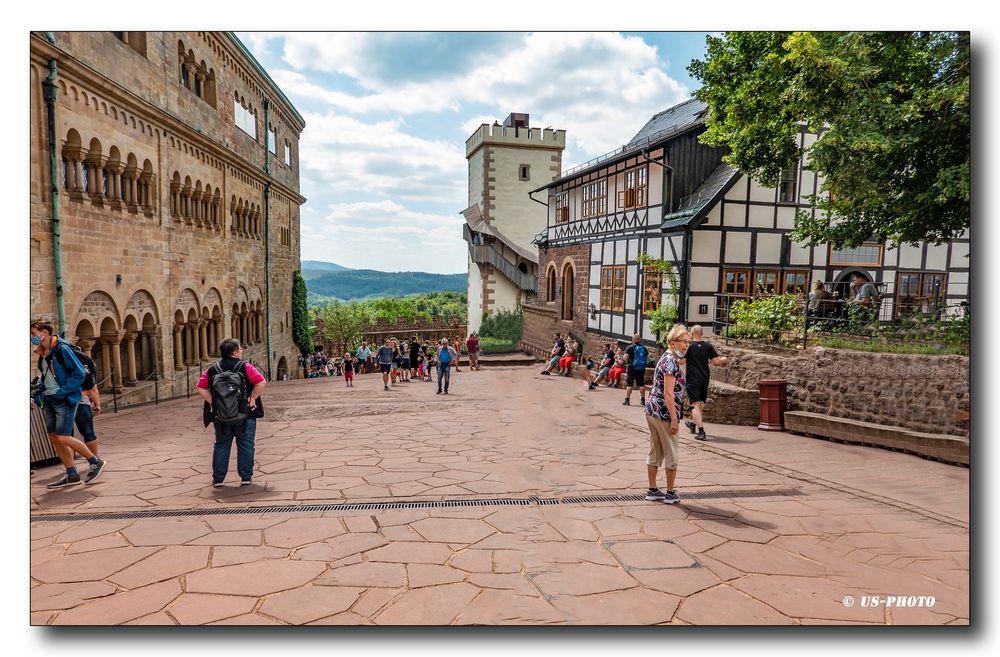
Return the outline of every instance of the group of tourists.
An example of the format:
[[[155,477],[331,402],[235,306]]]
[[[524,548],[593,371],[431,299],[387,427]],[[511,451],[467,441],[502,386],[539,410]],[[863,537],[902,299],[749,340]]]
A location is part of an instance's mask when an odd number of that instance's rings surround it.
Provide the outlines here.
[[[583,357],[583,341],[578,335],[554,333],[548,364],[541,374],[571,377],[575,364],[580,363],[579,372],[590,390],[598,389],[603,382],[607,387],[618,388],[624,372],[626,389],[623,405],[630,406],[632,390],[638,388],[650,436],[650,447],[646,462],[649,487],[644,499],[672,504],[680,500],[674,488],[678,455],[678,425],[684,418],[684,398],[687,398],[691,418],[683,421],[697,440],[707,440],[703,422],[703,408],[707,399],[711,365],[726,365],[727,358],[719,355],[712,343],[705,341],[702,326],[692,326],[690,330],[682,325],[675,325],[667,335],[667,347],[655,365],[648,397],[645,382],[649,352],[639,334],[634,335],[628,346],[612,343],[603,344],[595,359]],[[666,491],[661,491],[656,482],[658,470],[662,467],[666,472]]]
[[[596,360],[583,357],[583,339],[578,335],[556,333],[544,375],[570,376],[576,364],[590,391],[601,386],[618,387],[622,373],[626,374],[626,392],[623,405],[629,406],[633,389],[638,387],[650,436],[650,447],[646,461],[649,487],[644,499],[672,504],[680,500],[674,488],[678,458],[678,426],[682,420],[698,440],[706,440],[702,410],[707,398],[711,365],[725,365],[727,361],[711,343],[704,341],[702,327],[675,325],[666,336],[667,347],[654,367],[648,398],[645,380],[649,351],[637,333],[629,345],[603,344]],[[99,457],[92,417],[101,410],[95,366],[90,357],[58,336],[47,321],[31,322],[31,341],[37,355],[38,375],[32,381],[32,401],[44,411],[47,434],[67,472],[47,487],[53,489],[93,482],[102,474],[107,461]],[[264,416],[261,395],[267,384],[264,376],[253,364],[243,359],[243,349],[238,340],[226,337],[219,345],[221,359],[203,372],[195,387],[204,401],[203,422],[214,426],[215,438],[212,460],[212,484],[221,487],[227,475],[233,441],[237,449],[237,469],[241,487],[252,484],[256,420]],[[387,337],[375,352],[364,342],[353,355],[349,352],[336,364],[342,372],[347,386],[353,386],[354,374],[372,365],[380,368],[385,392],[399,383],[415,381],[432,382],[436,371],[437,394],[449,394],[452,367],[458,372],[461,350],[446,337],[431,345],[413,336],[408,341]],[[478,370],[479,338],[474,332],[465,342],[471,369]],[[320,352],[308,362],[310,367],[329,368],[333,361]],[[74,464],[74,453],[88,462],[90,470],[82,478]],[[666,472],[666,491],[656,485],[660,467]],[[691,419],[684,420],[684,396],[691,409]],[[74,437],[74,425],[83,439]]]

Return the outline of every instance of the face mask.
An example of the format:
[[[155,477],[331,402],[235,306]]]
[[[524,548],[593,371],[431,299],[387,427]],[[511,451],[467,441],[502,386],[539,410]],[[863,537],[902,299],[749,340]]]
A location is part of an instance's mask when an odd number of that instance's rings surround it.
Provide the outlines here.
[[[677,357],[684,358],[685,356],[685,354],[679,350],[675,349],[674,352]]]
[[[42,344],[42,340],[40,336],[34,335],[32,335],[30,339],[31,340],[31,344],[35,346],[39,346]]]

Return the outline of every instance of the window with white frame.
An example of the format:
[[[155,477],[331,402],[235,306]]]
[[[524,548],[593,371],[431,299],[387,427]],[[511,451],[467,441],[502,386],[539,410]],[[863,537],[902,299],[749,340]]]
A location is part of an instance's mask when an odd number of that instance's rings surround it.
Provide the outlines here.
[[[284,162],[287,166],[291,167],[291,151],[290,142],[287,140],[285,140],[284,145]]]
[[[779,192],[779,202],[786,203],[797,203],[797,170],[794,168],[790,169],[783,169],[780,171]]]
[[[569,213],[568,192],[561,192],[556,194],[555,195],[555,219],[556,223],[566,223],[569,219]]]
[[[643,205],[645,201],[647,184],[646,180],[647,176],[647,170],[645,166],[637,169],[633,169],[625,173],[625,181],[624,188],[618,194],[618,208],[631,208]]]
[[[268,149],[271,153],[276,155],[276,129],[271,126],[268,130]]]
[[[239,99],[234,99],[234,105],[235,125],[240,129],[256,140],[256,117],[252,112],[241,103]]]

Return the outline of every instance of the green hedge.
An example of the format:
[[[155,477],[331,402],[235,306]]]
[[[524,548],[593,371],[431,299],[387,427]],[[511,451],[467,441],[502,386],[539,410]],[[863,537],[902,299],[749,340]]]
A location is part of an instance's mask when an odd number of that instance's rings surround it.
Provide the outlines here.
[[[512,341],[480,336],[479,341],[479,346],[481,353],[489,354],[506,353],[510,353],[518,351],[517,344],[517,340]]]
[[[488,338],[515,343],[520,340],[522,333],[523,314],[519,311],[502,310],[491,315],[484,315],[478,332],[481,339]]]

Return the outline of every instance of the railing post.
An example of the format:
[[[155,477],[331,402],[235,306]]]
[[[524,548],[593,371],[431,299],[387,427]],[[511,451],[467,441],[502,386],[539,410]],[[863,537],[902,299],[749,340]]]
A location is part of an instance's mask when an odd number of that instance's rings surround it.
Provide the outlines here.
[[[158,370],[154,368],[154,374],[153,372],[154,380],[154,405],[158,405]]]
[[[803,350],[808,349],[808,332],[810,315],[809,313],[808,304],[805,308],[804,313],[805,319],[804,319],[803,342]]]
[[[117,413],[118,409],[117,400],[117,387],[115,384],[115,370],[113,360],[110,365],[111,377],[112,390],[113,402],[113,412]]]
[[[185,370],[186,388],[187,392],[186,393],[186,397],[190,398],[190,379],[189,375],[190,369],[189,365],[185,364]]]

